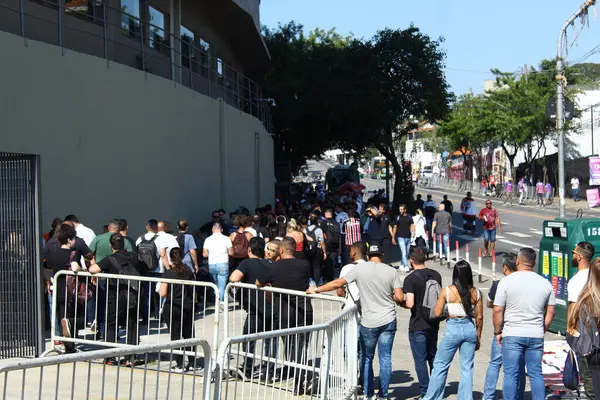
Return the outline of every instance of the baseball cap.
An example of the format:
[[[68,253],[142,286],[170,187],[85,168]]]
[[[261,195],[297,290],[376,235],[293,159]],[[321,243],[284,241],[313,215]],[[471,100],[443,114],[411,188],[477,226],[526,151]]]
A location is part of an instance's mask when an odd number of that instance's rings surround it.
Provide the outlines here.
[[[380,249],[380,246],[376,245],[371,245],[368,250],[367,255],[367,256],[378,255],[382,255],[384,254],[383,249]]]

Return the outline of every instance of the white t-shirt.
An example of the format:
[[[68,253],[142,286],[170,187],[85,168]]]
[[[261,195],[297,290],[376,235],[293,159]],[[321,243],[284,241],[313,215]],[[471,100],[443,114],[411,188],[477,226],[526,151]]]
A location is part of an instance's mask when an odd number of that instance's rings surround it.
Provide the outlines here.
[[[353,282],[348,284],[348,289],[346,292],[347,299],[349,294],[351,295],[350,299],[357,302],[360,298],[360,294],[357,286],[355,282]],[[343,267],[340,272],[340,278],[344,278],[357,264],[364,263],[364,260],[360,259],[355,263],[348,264]]]
[[[229,257],[228,250],[232,247],[232,243],[230,238],[220,233],[214,233],[205,240],[203,247],[204,250],[205,248],[208,252],[208,264],[210,265],[228,263],[229,261]]]
[[[93,230],[87,227],[82,224],[78,224],[80,225],[76,228],[76,232],[77,236],[84,240],[84,241],[88,247],[96,236]]]
[[[151,240],[156,234],[157,236],[154,242],[157,249],[157,255],[159,262],[159,268],[157,272],[162,273],[164,272],[164,266],[160,255],[161,249],[165,248],[168,261],[170,262],[170,250],[173,248],[179,247],[179,244],[174,236],[165,232],[161,232],[155,233],[151,232],[147,232],[143,236],[145,240]],[[136,248],[141,242],[142,238],[141,237],[136,240]]]
[[[578,271],[573,277],[569,279],[567,288],[568,296],[568,301],[573,303],[577,302],[578,297],[587,282],[589,274],[589,269],[583,269],[585,270]]]
[[[336,221],[339,223],[340,227],[340,232],[343,232],[343,222],[348,219],[348,215],[347,213],[342,211],[336,215]]]
[[[580,183],[578,178],[572,178],[571,181],[571,185],[572,189],[579,189]]]

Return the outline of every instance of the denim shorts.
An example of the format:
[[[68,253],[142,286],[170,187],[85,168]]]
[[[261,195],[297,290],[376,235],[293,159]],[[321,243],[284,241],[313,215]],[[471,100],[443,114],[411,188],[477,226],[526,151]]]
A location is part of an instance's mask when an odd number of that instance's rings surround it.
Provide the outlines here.
[[[488,230],[489,229],[484,229],[484,241],[491,242],[495,242],[496,240],[496,229],[492,229]]]

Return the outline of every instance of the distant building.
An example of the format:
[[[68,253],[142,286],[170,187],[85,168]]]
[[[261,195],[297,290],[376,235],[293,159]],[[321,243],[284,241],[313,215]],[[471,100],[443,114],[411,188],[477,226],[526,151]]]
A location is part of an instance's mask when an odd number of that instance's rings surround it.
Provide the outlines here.
[[[403,156],[405,160],[410,160],[413,170],[419,170],[426,166],[440,167],[440,155],[432,149],[430,147],[427,140],[423,139],[422,135],[427,132],[434,132],[437,127],[429,122],[421,122],[416,129],[409,132],[406,142]]]

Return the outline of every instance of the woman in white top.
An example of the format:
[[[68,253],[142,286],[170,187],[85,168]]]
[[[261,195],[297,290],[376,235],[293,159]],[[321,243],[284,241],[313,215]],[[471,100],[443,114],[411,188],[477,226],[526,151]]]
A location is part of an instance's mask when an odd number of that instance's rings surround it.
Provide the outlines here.
[[[413,241],[412,245],[419,247],[421,247],[427,254],[428,250],[428,239],[426,231],[426,220],[421,209],[417,209],[415,216],[413,216],[413,223],[415,227],[415,232],[413,237]]]
[[[483,303],[480,292],[474,285],[472,271],[470,264],[464,260],[460,260],[455,264],[453,274],[453,284],[442,290],[439,297],[434,310],[435,316],[441,317],[447,307],[448,319],[443,337],[438,347],[425,400],[439,400],[443,399],[448,370],[457,350],[460,350],[461,375],[458,388],[457,398],[461,400],[468,400],[473,398],[473,371],[475,351],[479,349],[483,323]]]

